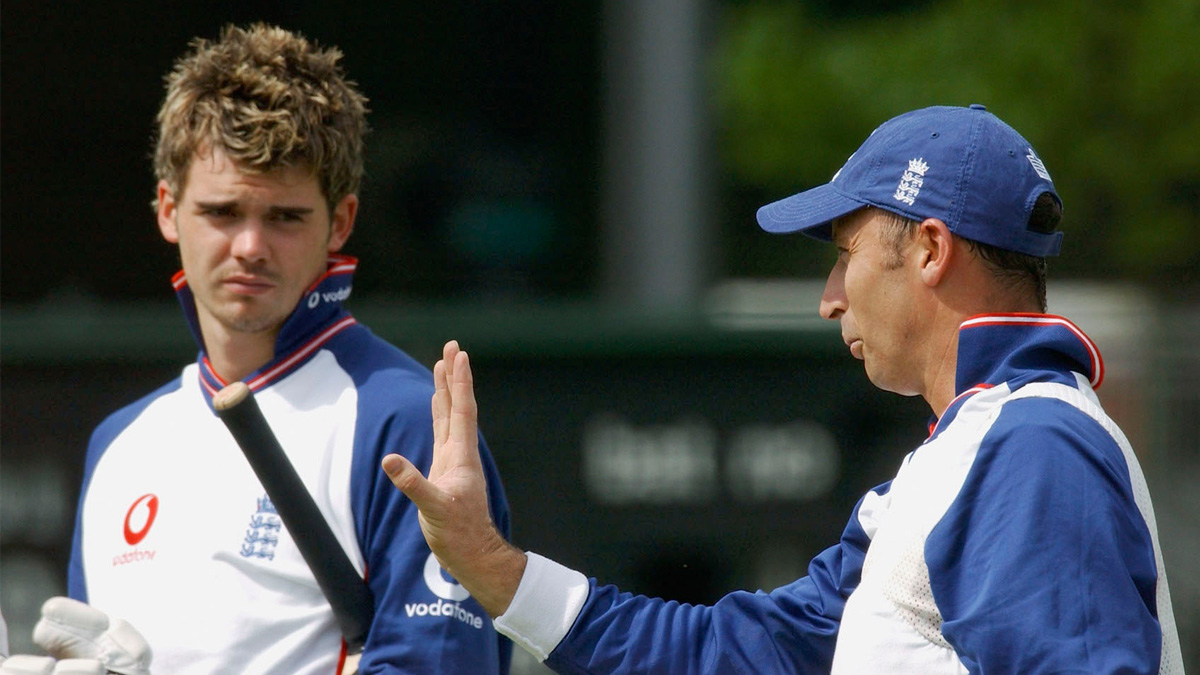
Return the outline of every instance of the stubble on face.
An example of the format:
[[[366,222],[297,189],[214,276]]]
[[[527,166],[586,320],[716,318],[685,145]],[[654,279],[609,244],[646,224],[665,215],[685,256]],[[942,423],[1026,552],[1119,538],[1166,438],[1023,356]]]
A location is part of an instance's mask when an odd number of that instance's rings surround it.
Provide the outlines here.
[[[277,332],[295,308],[305,291],[323,270],[331,235],[328,210],[314,178],[304,169],[288,168],[265,174],[246,173],[219,150],[196,158],[189,173],[190,186],[176,213],[179,251],[203,324],[231,335],[259,336]]]
[[[835,241],[844,256],[842,272],[843,310],[839,316],[843,334],[854,356],[862,360],[869,380],[878,388],[903,395],[916,394],[913,370],[918,370],[914,345],[916,341],[912,300],[912,280],[905,270],[906,246],[897,246],[897,238],[886,233],[887,217],[875,210],[863,210],[835,226]]]
[[[295,309],[285,311],[268,306],[255,310],[253,299],[236,300],[219,304],[206,299],[198,299],[198,303],[204,305],[205,310],[230,333],[251,334],[258,334],[277,331]],[[259,271],[259,275],[267,275],[266,271]]]

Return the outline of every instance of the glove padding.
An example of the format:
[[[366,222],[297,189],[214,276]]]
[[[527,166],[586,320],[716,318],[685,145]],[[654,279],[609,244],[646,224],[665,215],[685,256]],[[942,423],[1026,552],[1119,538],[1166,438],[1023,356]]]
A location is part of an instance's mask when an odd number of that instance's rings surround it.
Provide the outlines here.
[[[92,659],[100,662],[108,672],[124,675],[148,675],[152,656],[150,647],[142,635],[123,619],[112,619],[105,613],[91,606],[66,597],[52,597],[43,604],[40,619],[34,628],[33,641],[55,659]],[[77,673],[91,672],[71,670],[66,672]],[[64,671],[55,670],[56,675]]]
[[[22,655],[14,655],[6,659],[0,658],[0,675],[106,675],[105,667],[98,659],[66,659],[57,661],[53,658],[48,656]]]

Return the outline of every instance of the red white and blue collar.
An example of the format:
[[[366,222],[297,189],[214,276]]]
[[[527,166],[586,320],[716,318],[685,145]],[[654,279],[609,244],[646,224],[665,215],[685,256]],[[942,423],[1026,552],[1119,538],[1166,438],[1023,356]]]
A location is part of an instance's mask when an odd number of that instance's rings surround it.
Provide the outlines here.
[[[1104,377],[1104,366],[1099,350],[1091,339],[1073,323],[1063,317],[1045,314],[988,314],[969,318],[960,325],[956,379],[956,394],[982,383],[994,385],[1004,382],[1013,382],[1033,373],[1056,372],[1064,376],[1077,372],[1087,377],[1093,389],[1100,387]],[[1070,377],[1064,381],[1073,382],[1074,378]]]
[[[1058,382],[1075,387],[1077,383],[1074,373],[1079,373],[1088,379],[1093,389],[1100,387],[1104,377],[1104,365],[1099,350],[1091,339],[1073,323],[1063,317],[1045,314],[1010,313],[973,316],[960,324],[956,371],[955,398],[947,407],[940,419],[934,417],[930,423],[931,438],[952,419],[965,401],[979,392],[1004,383],[1013,391],[1030,382]]]
[[[310,286],[281,328],[276,339],[274,358],[244,380],[253,391],[257,391],[287,376],[309,360],[333,337],[357,322],[341,305],[351,294],[353,277],[358,261],[354,257],[332,253],[328,259],[326,272]],[[228,384],[213,368],[207,356],[193,296],[184,274],[181,270],[173,278],[172,282],[193,336],[201,350],[198,359],[200,385],[209,398]]]

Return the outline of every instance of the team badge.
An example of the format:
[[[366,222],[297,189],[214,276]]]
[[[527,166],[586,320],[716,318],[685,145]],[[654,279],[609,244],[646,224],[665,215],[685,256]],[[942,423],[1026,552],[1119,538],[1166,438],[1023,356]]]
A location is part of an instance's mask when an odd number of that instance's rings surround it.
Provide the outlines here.
[[[925,175],[929,167],[920,157],[909,161],[908,168],[903,174],[893,196],[897,200],[912,206],[922,187]]]
[[[268,496],[265,495],[257,500],[257,510],[251,517],[240,552],[243,557],[273,560],[280,533],[282,528],[282,522],[273,504]]]

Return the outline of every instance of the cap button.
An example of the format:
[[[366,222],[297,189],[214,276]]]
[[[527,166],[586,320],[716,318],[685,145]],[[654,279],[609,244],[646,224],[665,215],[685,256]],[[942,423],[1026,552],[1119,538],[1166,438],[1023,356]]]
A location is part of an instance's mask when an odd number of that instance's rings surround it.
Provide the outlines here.
[[[976,103],[969,106],[970,109],[977,110],[986,111],[986,105]]]

